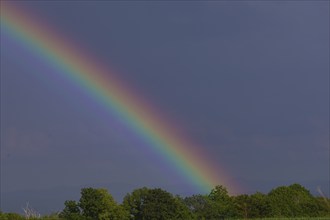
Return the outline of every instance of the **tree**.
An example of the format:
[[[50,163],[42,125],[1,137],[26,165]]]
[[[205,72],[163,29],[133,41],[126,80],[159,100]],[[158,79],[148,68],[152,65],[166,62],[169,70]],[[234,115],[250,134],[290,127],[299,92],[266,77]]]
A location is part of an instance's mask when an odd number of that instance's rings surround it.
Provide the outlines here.
[[[250,196],[251,208],[251,213],[250,217],[253,218],[258,218],[269,217],[271,214],[271,206],[267,198],[267,195],[264,194],[259,192],[256,192],[256,193]]]
[[[77,220],[82,219],[81,211],[79,207],[77,202],[72,200],[68,200],[64,202],[65,207],[62,212],[61,212],[59,216],[62,218],[69,220]]]
[[[234,201],[237,211],[238,218],[239,217],[244,218],[246,219],[251,217],[251,200],[249,195],[243,194],[245,195],[241,195],[234,197]]]
[[[100,220],[129,220],[129,213],[125,210],[123,206],[119,205],[115,205],[112,210],[108,212],[100,214],[99,217]]]
[[[170,193],[166,191],[159,188],[154,189],[143,188],[135,190],[130,194],[127,194],[124,199],[123,203],[125,208],[130,212],[132,219],[147,220],[151,220],[155,219],[159,220],[176,219],[192,219],[192,216],[188,209],[184,205],[179,197],[175,197]]]
[[[319,214],[316,216],[325,216],[330,217],[330,199],[325,197],[325,196],[321,197],[316,197],[315,200],[317,204],[318,209],[317,213]]]
[[[282,186],[272,190],[268,195],[268,197],[271,207],[271,215],[275,217],[294,217],[315,216],[318,209],[317,202],[313,196],[311,195],[309,191],[302,186],[298,184],[293,184],[289,186]]]
[[[127,194],[124,198],[123,203],[123,205],[128,212],[129,212],[132,219],[143,219],[143,210],[145,199],[148,193],[149,193],[149,189],[145,187],[142,188],[134,190],[131,194]]]
[[[101,189],[85,188],[81,190],[81,197],[79,201],[79,206],[82,211],[82,215],[88,219],[97,220],[123,220],[129,218],[128,213],[124,210],[122,206],[117,205],[113,198],[106,189]]]
[[[69,200],[65,202],[65,207],[61,213],[60,212],[60,217],[69,220],[124,220],[129,219],[129,214],[122,206],[117,204],[107,190],[105,189],[83,188],[81,191],[81,195],[80,199],[78,203],[75,201]]]
[[[214,210],[214,203],[208,196],[202,195],[193,195],[185,198],[184,201],[185,204],[188,208],[194,215],[198,220],[215,219],[219,217],[219,216],[217,212],[215,208]]]
[[[266,217],[270,215],[270,205],[267,199],[267,196],[259,192],[256,193],[252,195],[248,195],[244,194],[245,195],[239,195],[235,197],[234,196],[234,201],[237,211],[238,216],[236,217],[251,218],[261,218]]]
[[[179,220],[183,219],[182,220],[190,219],[191,220],[197,219],[195,215],[190,210],[186,205],[184,201],[184,199],[179,196],[176,196],[175,198],[177,205],[177,207],[178,211],[176,216],[175,219]]]
[[[221,185],[216,185],[218,186],[214,186],[216,187],[212,189],[209,195],[209,198],[213,201],[222,201],[220,202],[226,201],[230,201],[230,196],[228,195],[228,191],[225,187]]]
[[[94,220],[99,219],[99,215],[101,215],[110,211],[111,209],[115,204],[114,200],[113,199],[106,189],[83,188],[81,191],[81,197],[79,201],[79,205],[82,210],[82,215],[89,218]]]
[[[213,208],[217,214],[217,215],[219,218],[224,217],[233,217],[237,215],[237,210],[236,212],[235,206],[233,200],[229,195],[227,190],[224,186],[218,185],[213,188],[208,196],[212,203]]]

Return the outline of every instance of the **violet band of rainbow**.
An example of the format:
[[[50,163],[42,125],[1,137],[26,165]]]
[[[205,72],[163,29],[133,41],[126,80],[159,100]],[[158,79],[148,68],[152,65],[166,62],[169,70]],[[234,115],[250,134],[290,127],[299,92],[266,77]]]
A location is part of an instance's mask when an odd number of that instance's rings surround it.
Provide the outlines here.
[[[238,188],[230,179],[223,169],[219,168],[219,161],[215,162],[204,154],[201,147],[196,146],[192,140],[174,132],[173,125],[166,119],[162,118],[152,105],[146,101],[121,80],[110,70],[102,65],[90,54],[71,42],[60,33],[56,31],[47,24],[41,22],[28,13],[9,3],[1,2],[1,33],[8,35],[24,47],[28,47],[32,51],[39,56],[43,58],[44,62],[56,69],[59,74],[63,75],[66,80],[90,95],[101,107],[106,109],[112,117],[117,117],[126,126],[147,144],[149,149],[161,157],[165,158],[169,165],[187,180],[187,184],[191,185],[202,192],[208,192],[216,185],[223,185],[227,187],[230,192],[236,192]]]

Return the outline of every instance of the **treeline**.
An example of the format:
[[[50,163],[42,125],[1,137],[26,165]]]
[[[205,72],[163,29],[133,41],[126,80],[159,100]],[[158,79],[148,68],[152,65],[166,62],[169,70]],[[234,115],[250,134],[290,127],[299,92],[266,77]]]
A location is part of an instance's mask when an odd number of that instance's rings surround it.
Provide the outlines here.
[[[67,200],[64,204],[64,208],[60,213],[49,216],[39,217],[38,219],[94,220],[183,220],[242,219],[252,218],[285,217],[330,217],[330,199],[322,197],[315,197],[305,188],[297,183],[289,186],[284,186],[278,187],[265,194],[258,192],[251,195],[247,195],[229,196],[227,189],[223,186],[216,186],[208,195],[194,195],[184,198],[170,193],[160,188],[151,189],[146,187],[137,189],[125,196],[121,204],[117,203],[109,192],[105,189],[85,188],[81,189],[81,196],[79,201]],[[17,220],[26,219],[25,217],[12,213],[0,213],[0,220]],[[29,219],[33,219],[32,215]]]

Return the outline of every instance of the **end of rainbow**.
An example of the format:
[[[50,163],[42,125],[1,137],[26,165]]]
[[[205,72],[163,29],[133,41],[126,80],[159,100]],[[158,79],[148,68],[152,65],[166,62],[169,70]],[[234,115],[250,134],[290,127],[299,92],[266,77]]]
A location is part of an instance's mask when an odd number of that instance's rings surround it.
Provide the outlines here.
[[[179,135],[173,132],[174,124],[170,123],[168,119],[164,119],[159,112],[151,104],[147,102],[114,74],[112,71],[98,63],[93,56],[74,44],[53,28],[40,22],[41,19],[35,19],[28,13],[8,2],[1,2],[1,34],[5,34],[23,47],[29,48],[30,51],[43,59],[45,63],[53,68],[69,82],[73,84],[86,93],[87,93],[103,108],[107,110],[112,117],[116,117],[141,139],[145,142],[149,149],[167,161],[167,164],[186,179],[187,183],[195,187],[200,191],[205,192],[209,192],[215,185],[223,185],[227,187],[231,193],[237,193],[237,187],[217,164],[202,152],[202,148],[195,145],[192,140],[183,135]]]

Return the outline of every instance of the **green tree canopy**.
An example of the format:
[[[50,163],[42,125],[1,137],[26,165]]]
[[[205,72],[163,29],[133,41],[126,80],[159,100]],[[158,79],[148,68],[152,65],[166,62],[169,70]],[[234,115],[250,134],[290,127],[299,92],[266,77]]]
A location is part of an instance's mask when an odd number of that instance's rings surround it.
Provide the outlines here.
[[[219,218],[219,214],[215,208],[214,210],[214,202],[206,195],[193,195],[189,197],[185,197],[184,202],[189,209],[196,217],[199,220],[214,219]]]
[[[267,199],[266,195],[259,192],[256,193],[252,195],[247,195],[245,194],[234,197],[234,201],[238,215],[236,216],[243,218],[260,218],[270,216],[270,205]]]
[[[107,190],[105,189],[83,188],[81,191],[81,196],[79,202],[69,200],[64,203],[65,207],[61,213],[60,212],[60,217],[69,220],[122,220],[129,219],[129,214],[122,206],[117,204]]]
[[[278,217],[282,218],[309,217],[330,217],[330,199],[326,197],[321,193],[322,197],[315,197],[305,188],[298,184],[293,184],[289,186],[281,186],[272,190],[267,194],[257,192],[251,195],[245,195],[229,196],[227,189],[223,186],[215,186],[207,195],[194,195],[184,198],[178,196],[174,196],[170,193],[159,188],[152,189],[144,188],[137,189],[125,196],[122,204],[117,204],[110,193],[106,189],[84,188],[81,191],[81,196],[79,201],[68,200],[64,202],[65,207],[60,214],[55,213],[48,216],[43,216],[37,219],[52,220],[128,220],[187,220],[209,220],[234,218],[257,218]],[[15,213],[4,213],[0,211],[0,220],[22,220],[27,218],[23,216]]]
[[[271,206],[271,215],[275,217],[293,217],[314,216],[318,211],[318,207],[317,202],[307,189],[302,186],[298,184],[293,184],[289,186],[284,186],[278,187],[274,189],[268,194],[268,198]]]
[[[77,220],[82,219],[81,212],[81,211],[77,202],[72,200],[68,200],[64,202],[65,207],[62,211],[59,216],[62,218],[69,220]]]
[[[216,215],[220,217],[218,218],[225,217],[233,217],[237,215],[237,211],[233,200],[234,199],[229,196],[228,191],[224,186],[218,185],[213,188],[208,196],[208,198],[213,202],[211,203],[213,211],[217,213]]]
[[[110,211],[113,206],[115,206],[115,203],[112,197],[108,192],[106,189],[83,188],[81,191],[81,197],[79,201],[79,206],[81,207],[83,216],[88,217],[94,220],[94,219],[98,219],[99,215],[101,215]]]
[[[156,220],[178,219],[193,219],[192,215],[179,197],[175,197],[170,193],[166,191],[159,188],[153,189],[143,188],[139,188],[141,189],[134,190],[131,194],[127,194],[124,199],[123,203],[125,208],[130,212],[132,219],[141,220],[151,220],[158,219]]]

